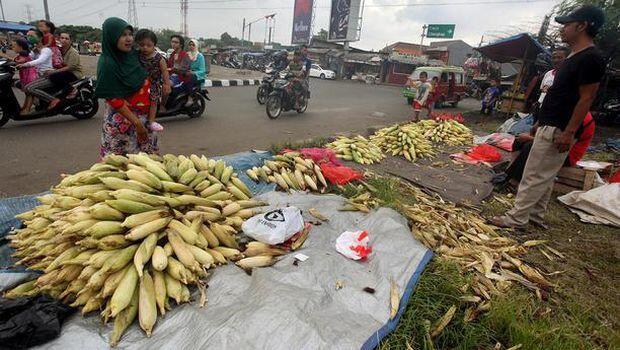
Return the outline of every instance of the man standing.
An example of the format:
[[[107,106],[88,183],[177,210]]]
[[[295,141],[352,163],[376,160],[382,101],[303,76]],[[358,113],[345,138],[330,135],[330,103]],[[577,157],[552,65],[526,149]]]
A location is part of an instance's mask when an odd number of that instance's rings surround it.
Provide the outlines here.
[[[61,88],[63,94],[68,94],[65,98],[70,99],[75,98],[77,91],[72,87],[71,83],[83,78],[83,73],[79,53],[72,45],[72,39],[69,33],[64,32],[60,34],[61,51],[63,58],[63,67],[55,70],[48,73],[50,81],[57,87]],[[54,108],[61,100],[55,97],[50,103],[49,108]]]
[[[556,21],[563,25],[561,32],[562,40],[570,45],[571,53],[557,72],[553,84],[548,90],[538,114],[538,122],[534,142],[525,166],[524,174],[519,186],[514,208],[502,216],[492,218],[490,222],[496,226],[512,228],[524,227],[529,221],[544,227],[544,214],[553,189],[554,179],[564,163],[576,135],[594,99],[605,70],[605,61],[594,45],[593,40],[604,22],[604,14],[600,8],[588,5],[577,9],[568,15],[556,17]]]

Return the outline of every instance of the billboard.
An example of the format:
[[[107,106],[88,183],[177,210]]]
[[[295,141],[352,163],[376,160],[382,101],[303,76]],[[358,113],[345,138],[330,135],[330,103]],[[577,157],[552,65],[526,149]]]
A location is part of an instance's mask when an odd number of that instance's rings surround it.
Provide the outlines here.
[[[328,41],[355,41],[359,40],[358,35],[359,21],[360,23],[361,0],[332,0],[329,30]]]
[[[309,43],[311,35],[312,14],[313,4],[313,0],[295,0],[293,22],[292,36],[291,43],[294,44],[305,44]]]
[[[428,38],[440,38],[449,39],[453,38],[455,29],[455,24],[428,24],[426,36]]]

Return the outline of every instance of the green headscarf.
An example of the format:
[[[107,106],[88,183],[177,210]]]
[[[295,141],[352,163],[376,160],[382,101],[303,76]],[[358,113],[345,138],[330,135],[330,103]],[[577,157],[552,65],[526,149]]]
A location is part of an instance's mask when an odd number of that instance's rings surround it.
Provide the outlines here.
[[[95,96],[102,98],[123,98],[129,96],[140,89],[147,75],[146,71],[141,66],[139,60],[137,51],[122,52],[117,47],[117,42],[127,28],[134,30],[126,21],[116,17],[112,17],[105,20],[102,27],[103,32],[102,39],[102,53],[98,60]]]

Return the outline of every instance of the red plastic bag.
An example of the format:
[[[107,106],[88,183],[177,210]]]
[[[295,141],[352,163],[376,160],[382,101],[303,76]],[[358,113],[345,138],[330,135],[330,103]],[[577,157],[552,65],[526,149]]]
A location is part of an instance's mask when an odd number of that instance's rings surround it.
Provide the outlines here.
[[[303,148],[299,150],[304,158],[308,158],[312,159],[315,163],[319,164],[324,163],[329,163],[335,165],[343,165],[340,161],[336,156],[333,150],[325,148]]]
[[[502,157],[499,151],[493,146],[486,144],[482,144],[471,148],[466,153],[470,158],[481,161],[488,162],[496,162],[500,161]]]
[[[336,166],[329,163],[323,163],[319,165],[323,174],[323,175],[330,183],[338,185],[343,185],[348,183],[352,181],[358,180],[363,178],[363,174],[358,172],[351,168],[344,166]]]

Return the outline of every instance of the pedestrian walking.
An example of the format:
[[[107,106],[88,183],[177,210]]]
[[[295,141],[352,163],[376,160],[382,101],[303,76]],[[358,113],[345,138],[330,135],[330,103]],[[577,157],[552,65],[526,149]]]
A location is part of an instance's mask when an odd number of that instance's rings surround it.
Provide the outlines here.
[[[102,52],[98,62],[97,73],[97,83],[95,95],[100,98],[106,99],[106,109],[103,123],[100,153],[102,157],[108,154],[124,154],[141,152],[152,153],[158,153],[157,135],[146,127],[148,113],[150,106],[150,82],[145,71],[139,61],[138,52],[134,50],[133,27],[120,18],[112,17],[103,22],[102,31]]]
[[[556,21],[562,25],[561,38],[571,47],[571,52],[563,64],[557,71],[553,83],[547,92],[539,112],[534,141],[525,166],[523,177],[519,185],[514,207],[503,216],[495,217],[490,220],[495,226],[514,228],[522,227],[529,222],[544,227],[544,216],[552,191],[555,177],[567,158],[569,149],[575,142],[575,138],[594,100],[605,71],[605,63],[601,54],[595,47],[593,41],[604,22],[604,15],[601,9],[595,6],[588,5],[577,9],[568,15],[556,17]]]

